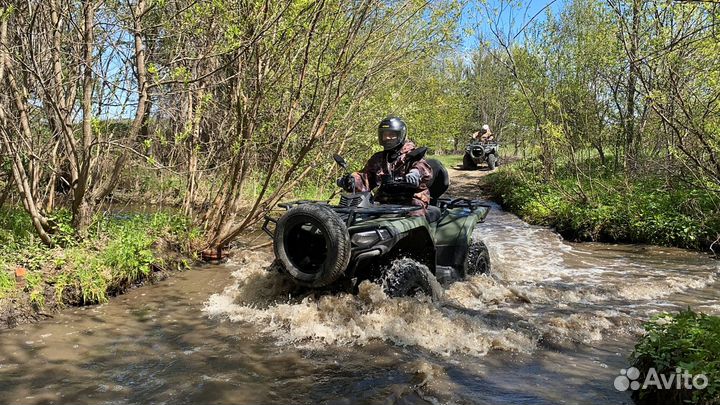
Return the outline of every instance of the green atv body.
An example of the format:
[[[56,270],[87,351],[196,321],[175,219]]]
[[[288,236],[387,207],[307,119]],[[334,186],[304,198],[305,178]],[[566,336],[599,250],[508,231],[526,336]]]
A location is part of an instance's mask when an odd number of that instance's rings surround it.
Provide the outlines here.
[[[263,229],[273,238],[277,267],[299,285],[312,288],[352,289],[365,279],[381,282],[386,291],[393,296],[410,294],[420,291],[436,297],[437,281],[444,284],[463,279],[469,274],[488,271],[490,264],[486,246],[473,233],[478,223],[483,221],[491,208],[478,200],[442,197],[449,184],[448,173],[439,161],[428,160],[434,175],[429,187],[432,199],[426,215],[414,216],[417,206],[381,204],[373,203],[369,193],[342,194],[339,205],[318,201],[296,201],[279,205],[287,211],[278,219],[267,215]],[[384,189],[408,189],[406,184],[396,183]]]

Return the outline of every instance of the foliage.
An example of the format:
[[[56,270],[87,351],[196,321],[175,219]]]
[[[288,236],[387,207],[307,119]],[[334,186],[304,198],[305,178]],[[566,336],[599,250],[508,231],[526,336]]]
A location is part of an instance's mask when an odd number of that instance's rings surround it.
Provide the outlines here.
[[[505,106],[487,109],[501,117],[502,143],[514,145],[528,161],[490,177],[507,206],[532,222],[548,224],[574,239],[633,241],[705,249],[720,237],[720,149],[717,119],[720,115],[719,58],[716,26],[718,6],[711,3],[574,0],[534,21],[517,21],[486,7],[489,28],[481,37],[471,65],[474,70],[488,72],[488,80],[480,76],[471,90],[482,93],[488,82],[498,83],[496,92],[504,95]],[[486,99],[469,93],[473,111],[483,111]],[[505,74],[487,68],[494,64],[503,67]]]
[[[26,288],[29,294],[29,298],[31,303],[40,308],[42,308],[45,302],[45,283],[43,277],[41,273],[36,271],[29,271],[26,276],[27,286]]]
[[[18,247],[21,242],[33,238],[34,232],[29,216],[18,210],[4,210],[0,209],[0,245],[5,249]]]
[[[27,214],[20,210],[0,210],[0,219],[10,225],[4,237],[8,242],[0,250],[0,298],[13,293],[17,287],[11,270],[18,266],[24,267],[28,270],[25,289],[31,302],[41,308],[45,303],[45,292],[48,285],[54,289],[55,302],[60,305],[67,300],[85,303],[106,303],[109,294],[123,289],[148,277],[155,267],[163,265],[163,251],[157,252],[156,245],[162,240],[178,246],[187,253],[200,234],[187,218],[168,213],[98,216],[91,227],[92,231],[84,241],[80,242],[73,238],[68,238],[69,243],[63,247],[49,248],[34,236]]]
[[[114,279],[120,279],[128,283],[134,282],[149,274],[152,266],[157,260],[151,249],[155,239],[147,230],[154,229],[155,224],[165,222],[152,219],[149,228],[147,221],[135,217],[126,222],[112,224],[109,230],[111,240],[100,254],[100,259],[105,267],[112,269]]]
[[[14,274],[9,270],[7,265],[0,259],[0,299],[5,297],[15,289],[15,281]]]
[[[663,313],[655,316],[644,325],[645,334],[636,345],[631,357],[632,365],[641,371],[640,381],[643,381],[649,368],[655,368],[658,374],[668,376],[676,372],[676,368],[680,368],[693,375],[704,374],[708,379],[709,385],[701,390],[686,390],[658,391],[656,387],[652,386],[638,392],[638,399],[643,403],[653,403],[662,397],[664,403],[718,404],[720,395],[720,317],[697,313],[688,308],[676,314]]]
[[[541,174],[540,162],[535,161],[524,161],[501,168],[487,178],[506,209],[516,213],[529,222],[551,226],[569,238],[579,240],[638,242],[698,249],[705,249],[720,235],[720,210],[718,206],[718,196],[711,192],[693,188],[676,179],[670,179],[648,175],[628,183],[622,176],[611,171],[578,181],[570,172],[556,171],[556,177],[551,181],[544,180]]]
[[[114,284],[119,280],[114,279],[113,268],[108,266],[101,254],[81,248],[71,248],[63,251],[55,261],[55,265],[60,267],[58,274],[51,278],[55,284],[55,298],[61,304],[68,289],[72,288],[80,293],[81,302],[86,304],[106,302],[109,285]],[[126,280],[127,276],[121,276],[122,281]],[[135,268],[129,270],[135,273]],[[123,266],[126,271],[128,266]]]
[[[529,215],[577,233],[584,238],[610,237],[694,246],[704,245],[717,221],[712,219],[720,189],[720,47],[717,34],[718,6],[712,2],[664,2],[576,0],[563,1],[526,21],[522,3],[474,2],[471,8],[461,1],[297,2],[190,1],[182,0],[76,3],[60,0],[53,2],[24,2],[5,10],[0,22],[7,30],[0,48],[13,49],[0,64],[3,93],[0,179],[5,186],[0,201],[22,201],[28,216],[0,217],[0,243],[27,250],[30,257],[43,255],[17,243],[32,232],[48,246],[83,247],[103,202],[113,198],[177,205],[198,227],[194,245],[198,249],[227,245],[284,198],[329,198],[336,191],[330,182],[341,173],[329,156],[342,153],[356,170],[377,149],[377,122],[388,113],[406,118],[410,139],[438,155],[461,152],[470,134],[487,122],[506,150],[536,160],[527,192],[544,198],[525,205]],[[120,261],[140,253],[137,269],[147,269],[146,240],[125,240],[128,250],[112,248]],[[477,33],[476,42],[458,37],[458,26],[472,20],[460,14],[474,11],[479,20],[465,34]],[[617,188],[636,197],[626,208]],[[56,91],[44,91],[48,78]],[[77,47],[77,37],[91,41]]]

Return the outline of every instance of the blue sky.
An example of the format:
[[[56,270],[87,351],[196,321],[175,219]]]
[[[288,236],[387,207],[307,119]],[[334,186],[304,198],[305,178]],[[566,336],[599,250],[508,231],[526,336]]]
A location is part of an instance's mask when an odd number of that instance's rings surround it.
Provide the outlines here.
[[[484,2],[479,0],[471,0],[463,11],[460,23],[460,27],[462,39],[461,44],[461,51],[468,52],[475,48],[477,44],[477,33],[482,33],[487,37],[493,38],[493,34],[489,31],[487,23],[488,19],[487,12],[496,13],[506,29],[512,24],[511,31],[515,33],[531,21],[541,21],[545,19],[545,14],[548,9],[555,14],[560,12],[568,0],[543,1],[531,0],[522,1],[512,0],[488,0]],[[468,35],[465,31],[469,28],[475,31],[476,35]],[[533,20],[532,20],[537,13],[541,13]],[[513,5],[508,7],[509,3]]]

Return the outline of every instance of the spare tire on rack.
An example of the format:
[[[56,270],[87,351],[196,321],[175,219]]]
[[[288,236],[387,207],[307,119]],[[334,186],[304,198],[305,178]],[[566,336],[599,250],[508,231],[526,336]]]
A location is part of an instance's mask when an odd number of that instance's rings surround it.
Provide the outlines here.
[[[346,271],[351,255],[351,251],[349,234],[345,223],[334,211],[322,205],[314,204],[302,204],[289,209],[278,221],[275,229],[274,242],[274,249],[276,257],[280,260],[285,271],[300,285],[317,288],[326,286],[336,281]]]

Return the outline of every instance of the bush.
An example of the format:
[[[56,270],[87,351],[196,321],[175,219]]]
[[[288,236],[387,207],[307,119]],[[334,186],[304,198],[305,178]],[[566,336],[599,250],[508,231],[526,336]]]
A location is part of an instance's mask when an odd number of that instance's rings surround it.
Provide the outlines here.
[[[6,296],[15,289],[15,280],[14,275],[5,263],[0,259],[0,300]]]
[[[524,161],[504,167],[489,176],[488,181],[506,209],[517,214],[525,220],[535,224],[551,226],[567,238],[577,240],[636,242],[696,249],[706,249],[720,234],[720,216],[718,196],[709,191],[693,189],[681,182],[668,186],[667,180],[648,176],[627,181],[623,176],[606,172],[595,178],[582,180],[578,185],[577,179],[561,172],[555,173],[555,179],[546,183],[538,173],[537,164],[532,161]]]
[[[634,392],[633,397],[641,403],[659,403],[678,404],[689,403],[705,405],[710,404],[720,404],[720,317],[710,316],[687,309],[674,315],[665,313],[654,317],[644,325],[646,333],[637,344],[631,356],[632,365],[641,371],[639,382],[644,380],[650,368],[654,368],[658,375],[666,375],[666,380],[679,368],[691,375],[704,374],[708,379],[707,388],[691,390],[685,388],[668,390],[660,390],[653,386]]]
[[[17,293],[13,270],[17,266],[25,267],[28,271],[25,291],[31,303],[40,308],[45,305],[45,290],[49,287],[54,289],[55,304],[60,305],[67,301],[86,304],[107,302],[108,293],[120,291],[148,276],[155,265],[161,265],[163,261],[156,249],[157,243],[162,239],[187,249],[200,234],[186,218],[168,213],[159,213],[148,215],[99,216],[95,219],[88,237],[80,242],[73,236],[69,224],[70,218],[67,213],[59,212],[51,218],[57,229],[54,238],[59,246],[50,249],[34,237],[34,230],[24,210],[0,210],[0,225],[4,226],[0,234],[0,286],[0,298]]]

